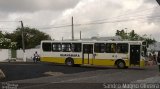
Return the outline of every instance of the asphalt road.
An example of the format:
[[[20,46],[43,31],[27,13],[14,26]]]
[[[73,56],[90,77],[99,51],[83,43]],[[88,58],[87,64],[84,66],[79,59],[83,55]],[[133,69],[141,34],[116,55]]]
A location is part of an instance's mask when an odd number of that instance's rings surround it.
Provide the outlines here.
[[[19,84],[18,89],[64,89],[104,89],[106,83],[131,83],[136,81],[143,80],[147,78],[153,77],[158,75],[158,70],[157,66],[153,66],[147,67],[143,69],[138,68],[118,69],[111,67],[69,67],[62,65],[51,64],[41,63],[34,64],[32,63],[0,63],[0,67],[5,73],[7,77],[5,81],[10,81],[10,83],[17,84]],[[48,71],[50,71],[63,73],[62,75],[56,76],[52,76],[46,75],[43,73]]]
[[[26,63],[20,63],[12,62],[14,63],[10,62],[12,63],[0,63],[0,69],[2,69],[2,70],[6,76],[5,80],[1,80],[1,82],[4,81],[8,81],[21,80],[28,79],[37,78],[41,77],[50,76],[49,74],[44,74],[47,72],[55,72],[61,74],[70,74],[84,72],[89,71],[93,71],[102,69],[102,68],[84,67],[70,67],[63,65],[58,64],[46,63],[34,63],[30,62]]]

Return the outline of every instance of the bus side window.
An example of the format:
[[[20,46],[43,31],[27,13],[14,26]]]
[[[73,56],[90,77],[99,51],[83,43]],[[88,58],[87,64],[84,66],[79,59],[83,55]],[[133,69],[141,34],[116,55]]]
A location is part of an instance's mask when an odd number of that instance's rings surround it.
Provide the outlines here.
[[[99,53],[105,53],[105,44],[103,43],[95,43],[94,46],[94,52]]]
[[[109,53],[115,53],[116,51],[116,44],[114,43],[107,43],[106,46],[106,52]]]
[[[128,53],[128,44],[126,43],[121,43],[117,44],[117,53]]]
[[[43,51],[50,52],[51,52],[51,47],[52,49],[51,44],[50,42],[44,42],[43,44],[42,42],[42,47]]]
[[[72,52],[81,52],[81,43],[72,43]]]
[[[69,43],[62,43],[62,51],[65,52],[71,52],[71,44]]]
[[[62,48],[61,49],[61,44],[59,43],[53,43],[52,46],[52,51],[55,52],[60,52]]]

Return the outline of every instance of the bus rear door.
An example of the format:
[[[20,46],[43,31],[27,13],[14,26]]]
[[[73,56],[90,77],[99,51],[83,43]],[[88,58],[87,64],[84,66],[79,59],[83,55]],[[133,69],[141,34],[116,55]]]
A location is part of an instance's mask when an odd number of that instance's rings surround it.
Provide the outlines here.
[[[140,50],[141,46],[139,45],[130,45],[130,65],[140,65]]]
[[[92,64],[93,62],[93,44],[83,44],[83,51],[82,64]]]

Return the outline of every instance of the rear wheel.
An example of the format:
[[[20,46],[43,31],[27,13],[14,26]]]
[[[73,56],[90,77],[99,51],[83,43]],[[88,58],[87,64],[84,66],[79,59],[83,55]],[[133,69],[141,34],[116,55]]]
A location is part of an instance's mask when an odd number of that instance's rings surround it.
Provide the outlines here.
[[[125,62],[120,60],[120,61],[117,62],[117,68],[122,69],[126,68]]]
[[[72,58],[67,58],[65,62],[66,65],[69,66],[74,66],[74,62]]]
[[[125,69],[129,68],[127,67],[129,66],[125,66]]]
[[[82,65],[78,64],[74,64],[75,67],[80,67]]]

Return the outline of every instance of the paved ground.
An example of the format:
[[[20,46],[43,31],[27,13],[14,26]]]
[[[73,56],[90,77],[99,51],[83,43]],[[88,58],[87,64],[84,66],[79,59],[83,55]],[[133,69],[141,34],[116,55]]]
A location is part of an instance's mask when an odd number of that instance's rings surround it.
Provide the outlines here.
[[[11,83],[15,84],[19,84],[19,87],[23,89],[70,89],[104,89],[106,85],[106,84],[111,83],[160,83],[160,78],[158,75],[158,70],[157,66],[153,66],[147,67],[143,69],[138,68],[120,69],[105,67],[69,67],[61,65],[49,64],[45,64],[41,63],[37,64],[30,63],[24,64],[25,63],[19,64],[14,63],[8,64],[2,63],[0,67],[4,70],[8,70],[4,72],[6,73],[8,77],[9,78],[4,81],[8,81]],[[44,75],[44,71],[45,73],[47,71],[59,72],[64,73],[58,76],[50,76]],[[9,75],[12,75],[12,77],[9,77]]]
[[[2,81],[6,81],[21,80],[28,79],[37,78],[41,77],[50,76],[48,73],[52,72],[60,74],[70,74],[83,72],[90,71],[100,70],[103,68],[95,68],[91,67],[85,68],[87,67],[69,67],[64,65],[60,65],[48,63],[31,63],[33,62],[24,63],[20,62],[20,63],[13,62],[15,63],[0,63],[0,69],[2,69],[2,70],[6,76],[6,79]]]

